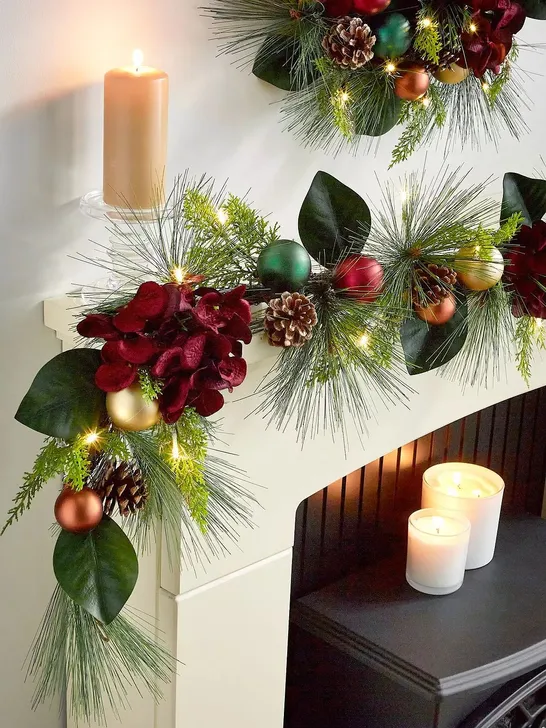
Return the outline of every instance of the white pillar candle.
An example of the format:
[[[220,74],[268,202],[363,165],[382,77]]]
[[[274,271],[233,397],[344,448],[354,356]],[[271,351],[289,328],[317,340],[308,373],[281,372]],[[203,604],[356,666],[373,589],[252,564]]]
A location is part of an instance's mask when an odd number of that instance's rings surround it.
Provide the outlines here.
[[[411,514],[408,524],[408,544],[406,578],[409,584],[418,591],[434,595],[443,595],[451,593],[459,589],[463,582],[471,528],[469,520],[460,514],[434,509],[424,509]]]
[[[423,475],[422,507],[444,509],[460,513],[468,518],[472,526],[467,564],[466,569],[474,569],[482,567],[489,563],[494,555],[504,489],[504,482],[500,476],[491,470],[477,465],[464,463],[447,463],[434,466],[427,470]]]

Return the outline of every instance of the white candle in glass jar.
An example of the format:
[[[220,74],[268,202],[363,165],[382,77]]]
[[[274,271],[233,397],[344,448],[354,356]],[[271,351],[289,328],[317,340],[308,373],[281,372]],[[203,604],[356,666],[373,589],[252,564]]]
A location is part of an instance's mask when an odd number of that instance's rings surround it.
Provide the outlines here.
[[[481,466],[465,463],[445,463],[428,468],[423,477],[422,507],[444,509],[460,513],[468,518],[472,526],[466,569],[474,569],[482,567],[489,563],[494,555],[505,483],[498,474]]]
[[[408,524],[408,543],[406,579],[413,588],[424,593],[435,595],[443,595],[451,593],[459,589],[463,584],[471,528],[469,520],[460,514],[434,509],[424,509],[411,514]]]

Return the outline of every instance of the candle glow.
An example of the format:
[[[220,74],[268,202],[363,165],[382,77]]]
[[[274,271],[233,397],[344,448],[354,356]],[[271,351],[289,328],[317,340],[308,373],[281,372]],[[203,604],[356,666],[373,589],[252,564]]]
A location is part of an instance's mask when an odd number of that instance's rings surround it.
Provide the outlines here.
[[[137,72],[142,68],[144,57],[143,51],[139,49],[135,49],[132,55],[132,59],[135,70]]]

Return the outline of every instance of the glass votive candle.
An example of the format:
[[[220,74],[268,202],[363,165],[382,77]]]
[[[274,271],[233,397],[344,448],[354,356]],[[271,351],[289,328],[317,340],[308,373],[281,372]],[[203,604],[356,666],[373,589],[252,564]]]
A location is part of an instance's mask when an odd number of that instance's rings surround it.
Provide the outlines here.
[[[459,589],[463,583],[469,543],[471,528],[470,522],[464,515],[452,512],[429,508],[417,511],[409,517],[408,528],[408,545],[406,575],[407,582],[415,589],[426,594],[443,595],[451,593]]]
[[[437,465],[425,471],[423,478],[422,508],[435,508],[457,512],[469,519],[472,527],[466,569],[474,569],[482,567],[491,561],[494,555],[504,490],[504,481],[498,474],[484,467],[472,464],[451,462]]]

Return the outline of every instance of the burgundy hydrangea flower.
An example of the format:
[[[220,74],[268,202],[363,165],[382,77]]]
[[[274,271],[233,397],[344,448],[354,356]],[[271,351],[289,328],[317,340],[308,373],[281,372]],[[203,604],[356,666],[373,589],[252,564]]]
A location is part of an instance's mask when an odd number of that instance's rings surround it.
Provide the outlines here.
[[[507,255],[507,264],[505,268],[505,279],[515,293],[512,311],[515,316],[530,315],[537,318],[546,318],[546,255],[546,222],[540,221],[534,223],[533,227],[523,226],[516,239],[514,248]]]
[[[131,385],[137,379],[139,366],[147,366],[152,376],[163,380],[164,386],[159,402],[164,421],[173,423],[180,417],[186,406],[192,406],[202,415],[209,416],[222,408],[224,401],[221,390],[231,391],[242,383],[246,376],[247,367],[242,355],[242,343],[250,343],[252,336],[249,326],[251,319],[250,304],[244,299],[245,285],[224,293],[208,288],[194,290],[187,285],[167,284],[161,285],[151,281],[141,285],[133,299],[113,314],[91,314],[78,324],[77,330],[83,337],[104,339],[105,343],[101,351],[103,363],[96,372],[96,385],[105,392],[119,391]]]
[[[324,5],[326,14],[328,17],[335,18],[349,15],[355,11],[355,5],[354,0],[322,0],[322,4]]]
[[[514,35],[523,27],[526,17],[523,7],[512,0],[474,0],[471,22],[477,29],[473,32],[463,32],[461,39],[464,50],[460,62],[470,68],[478,78],[482,77],[487,69],[499,74],[503,62],[512,46]]]

